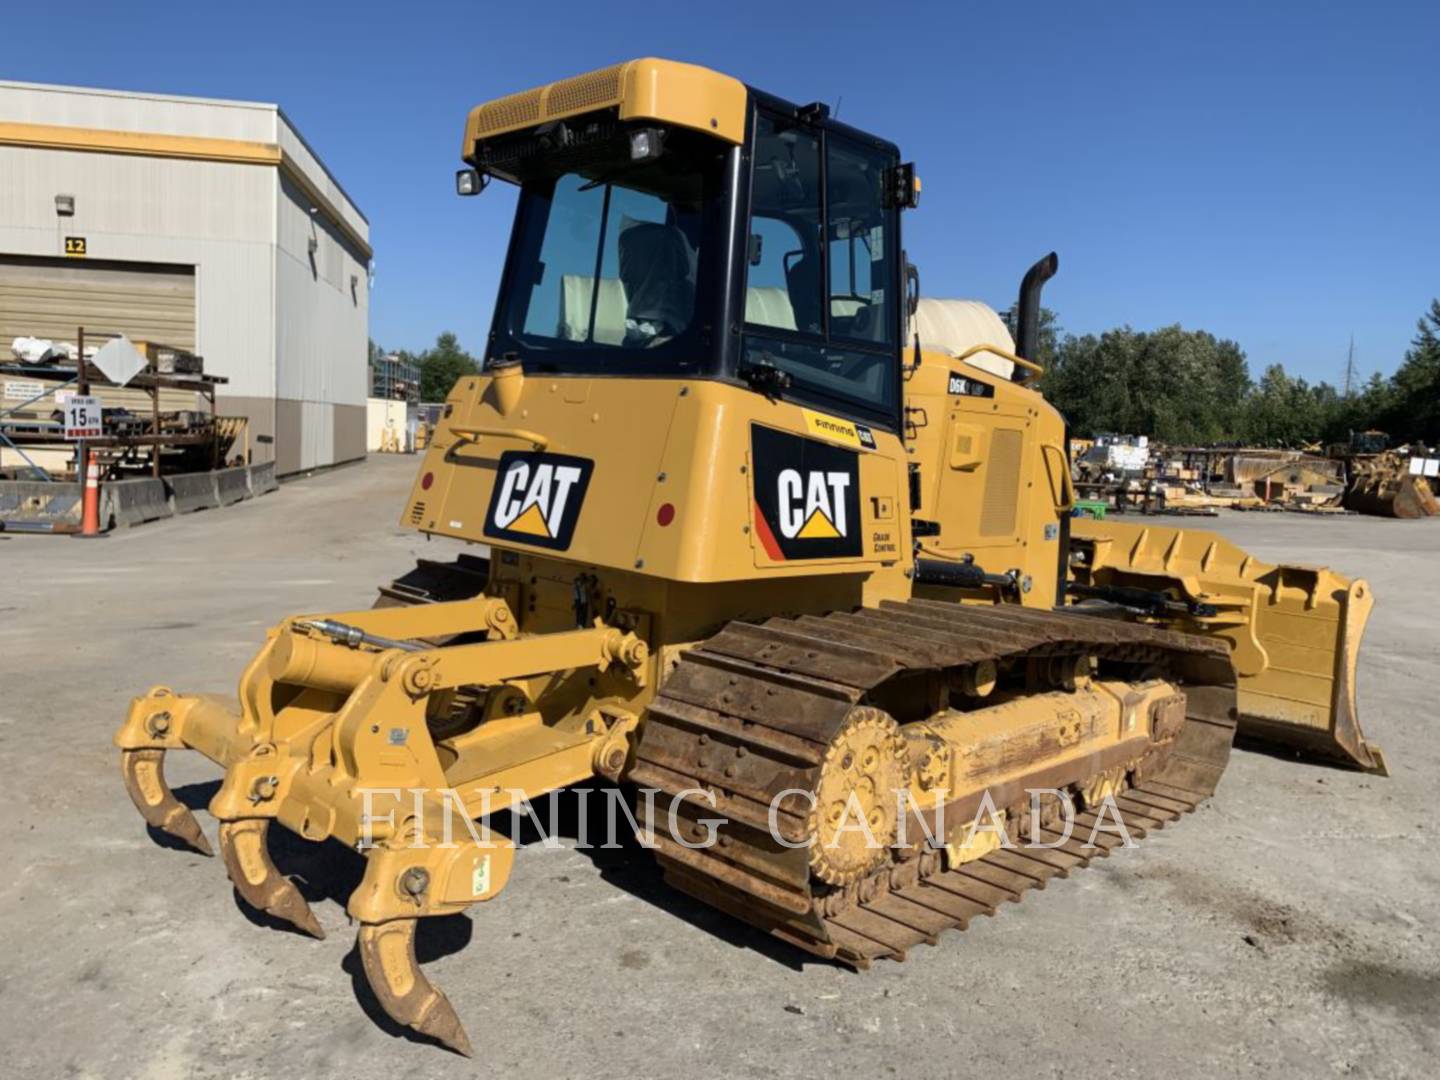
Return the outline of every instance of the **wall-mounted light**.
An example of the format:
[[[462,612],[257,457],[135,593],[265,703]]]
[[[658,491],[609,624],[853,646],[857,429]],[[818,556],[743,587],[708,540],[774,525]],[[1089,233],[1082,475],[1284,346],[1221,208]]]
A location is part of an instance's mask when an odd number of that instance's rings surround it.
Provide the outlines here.
[[[75,212],[75,200],[73,195],[65,194],[57,194],[54,199],[57,216],[67,217],[73,216]]]

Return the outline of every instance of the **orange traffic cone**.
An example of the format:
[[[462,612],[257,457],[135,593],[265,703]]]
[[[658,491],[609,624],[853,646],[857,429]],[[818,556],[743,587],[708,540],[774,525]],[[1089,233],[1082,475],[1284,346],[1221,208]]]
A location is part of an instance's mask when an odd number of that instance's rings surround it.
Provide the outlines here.
[[[99,509],[99,466],[95,455],[87,449],[84,454],[86,460],[84,481],[81,534],[87,536],[98,536],[100,532]]]

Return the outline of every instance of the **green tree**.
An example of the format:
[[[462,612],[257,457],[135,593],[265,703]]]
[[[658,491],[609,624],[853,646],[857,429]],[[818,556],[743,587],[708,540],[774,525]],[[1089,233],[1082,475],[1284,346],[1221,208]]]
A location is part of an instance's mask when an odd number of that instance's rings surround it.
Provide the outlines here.
[[[1340,399],[1322,434],[1326,444],[1347,442],[1351,432],[1385,427],[1388,423],[1395,392],[1392,382],[1375,371],[1359,391]]]
[[[1173,443],[1204,443],[1224,439],[1232,429],[1250,385],[1245,355],[1237,344],[1202,331],[1187,331],[1175,324],[1149,333],[1123,327],[1098,335],[1066,336],[1059,342],[1041,388],[1067,417],[1075,434],[1088,435],[1111,432],[1149,435]]]
[[[446,398],[457,381],[463,377],[477,373],[478,366],[474,358],[461,347],[454,333],[447,331],[438,335],[435,346],[418,357],[421,376],[421,400],[427,402],[440,402]]]
[[[1269,365],[1246,402],[1236,433],[1241,440],[1262,446],[1298,448],[1321,437],[1328,409],[1333,410],[1338,399],[1333,388],[1325,384],[1312,388],[1304,379],[1288,375],[1281,363]]]
[[[1176,325],[1145,332],[1126,327],[1080,336],[1062,334],[1053,311],[1043,310],[1037,356],[1047,369],[1039,385],[1049,400],[1067,416],[1073,434],[1087,436],[1108,432],[1147,435],[1169,443],[1241,442],[1294,448],[1347,440],[1350,432],[1378,428],[1389,432],[1394,443],[1417,442],[1440,446],[1440,299],[1436,299],[1418,322],[1416,334],[1400,368],[1388,380],[1375,373],[1360,390],[1344,396],[1328,383],[1313,384],[1288,374],[1281,363],[1269,364],[1259,382],[1252,382],[1245,354],[1237,343]]]
[[[1440,299],[1434,299],[1428,311],[1418,320],[1416,335],[1400,367],[1391,378],[1391,393],[1382,413],[1380,425],[1388,431],[1396,442],[1422,441],[1431,447],[1440,444]]]

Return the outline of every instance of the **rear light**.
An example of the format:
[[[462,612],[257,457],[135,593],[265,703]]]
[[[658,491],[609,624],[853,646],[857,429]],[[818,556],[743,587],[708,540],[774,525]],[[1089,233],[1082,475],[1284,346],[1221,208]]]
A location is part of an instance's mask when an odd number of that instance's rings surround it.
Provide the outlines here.
[[[656,519],[658,524],[662,527],[670,525],[674,519],[675,515],[675,507],[670,503],[665,503],[658,508]]]
[[[432,472],[426,472],[421,479],[421,484],[422,490],[428,491],[431,487],[434,480],[434,476]]]

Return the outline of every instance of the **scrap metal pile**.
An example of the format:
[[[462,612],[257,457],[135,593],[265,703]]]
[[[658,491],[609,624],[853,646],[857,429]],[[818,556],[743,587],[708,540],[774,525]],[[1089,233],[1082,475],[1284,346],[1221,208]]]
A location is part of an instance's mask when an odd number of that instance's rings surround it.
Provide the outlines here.
[[[1078,448],[1072,441],[1073,477],[1077,490],[1087,497],[1088,505],[1152,514],[1213,515],[1221,508],[1319,513],[1359,513],[1407,519],[1440,515],[1440,454],[1419,444],[1389,449],[1383,432],[1355,433],[1347,443],[1297,450],[1225,447],[1172,447],[1149,442],[1144,436],[1102,435]]]

